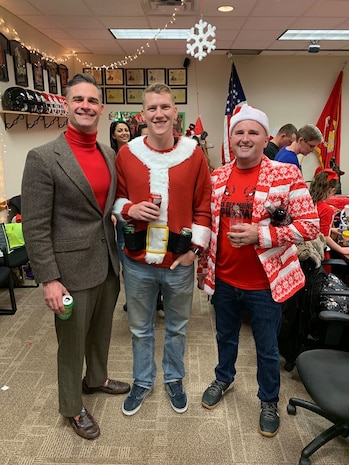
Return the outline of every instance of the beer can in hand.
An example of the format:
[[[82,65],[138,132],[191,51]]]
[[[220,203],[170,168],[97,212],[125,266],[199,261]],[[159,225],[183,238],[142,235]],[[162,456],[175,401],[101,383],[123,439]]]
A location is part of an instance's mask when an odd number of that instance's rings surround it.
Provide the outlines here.
[[[61,320],[66,320],[70,318],[71,317],[74,304],[74,301],[72,296],[70,295],[63,295],[63,298],[62,298],[65,311],[64,313],[59,313],[58,316]]]
[[[162,199],[162,194],[150,193],[149,198],[149,202],[150,202],[156,205],[160,208]]]

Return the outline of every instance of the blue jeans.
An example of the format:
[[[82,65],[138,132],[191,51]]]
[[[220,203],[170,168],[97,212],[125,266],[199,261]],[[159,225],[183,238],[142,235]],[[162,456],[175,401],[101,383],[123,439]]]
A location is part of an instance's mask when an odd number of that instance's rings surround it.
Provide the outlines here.
[[[124,261],[124,280],[128,312],[127,310],[129,327],[132,334],[133,356],[133,376],[135,384],[149,389],[153,386],[157,370],[154,356],[155,350],[155,325],[157,296],[160,290],[163,296],[163,302],[165,317],[165,334],[162,365],[164,373],[164,382],[167,383],[181,379],[185,376],[184,358],[186,339],[187,325],[192,306],[194,278],[194,266],[185,267],[180,265],[174,270],[167,268],[162,268],[137,262],[130,259],[125,254]]]
[[[270,402],[275,402],[279,401],[280,379],[278,340],[278,334],[281,326],[282,310],[281,304],[277,303],[272,299],[270,290],[241,290],[225,283],[217,278],[214,296],[212,300],[216,314],[216,326],[218,350],[218,364],[215,369],[216,379],[226,383],[232,383],[236,374],[235,364],[238,353],[239,334],[244,310],[247,311],[255,342],[257,355],[257,380],[259,387],[258,396],[261,401]]]

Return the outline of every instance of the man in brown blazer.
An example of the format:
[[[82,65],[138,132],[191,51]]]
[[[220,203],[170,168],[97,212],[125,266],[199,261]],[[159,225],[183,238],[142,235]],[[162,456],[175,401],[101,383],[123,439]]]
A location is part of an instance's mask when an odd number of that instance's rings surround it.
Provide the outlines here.
[[[66,90],[68,121],[67,131],[53,141],[29,151],[25,166],[22,183],[22,211],[23,229],[28,253],[37,282],[43,283],[43,293],[46,304],[55,314],[55,324],[58,343],[58,368],[59,412],[68,418],[75,432],[83,438],[93,439],[100,435],[99,425],[83,406],[82,393],[89,394],[99,391],[111,394],[121,394],[129,391],[129,384],[109,379],[107,373],[107,363],[114,309],[120,289],[119,264],[111,213],[116,191],[115,153],[107,146],[97,142],[97,129],[99,118],[103,111],[101,92],[92,76],[78,73],[68,84]],[[63,296],[70,294],[74,300],[72,315],[69,319],[61,319],[64,312]],[[86,359],[86,377],[81,381],[84,359]]]

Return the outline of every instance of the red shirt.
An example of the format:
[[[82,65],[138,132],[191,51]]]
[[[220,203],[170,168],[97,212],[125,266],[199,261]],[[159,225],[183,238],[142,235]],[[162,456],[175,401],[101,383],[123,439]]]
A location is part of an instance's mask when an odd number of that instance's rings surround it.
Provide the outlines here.
[[[102,154],[98,149],[96,141],[97,133],[89,134],[81,133],[69,125],[65,135],[65,136],[68,143],[80,166],[90,184],[102,212],[104,211],[105,206],[111,179],[110,173],[106,162]]]
[[[325,236],[329,236],[330,234],[330,229],[333,223],[334,211],[333,207],[329,205],[324,201],[318,201],[316,205],[320,221],[320,232]]]
[[[250,290],[258,290],[269,289],[270,285],[265,272],[255,250],[254,245],[246,245],[239,248],[232,247],[227,237],[227,233],[229,230],[229,213],[234,204],[238,204],[243,215],[243,222],[247,223],[251,223],[254,194],[260,168],[260,165],[247,170],[241,170],[234,165],[231,175],[226,186],[221,205],[220,225],[217,248],[216,275],[219,279],[228,284],[241,289]]]

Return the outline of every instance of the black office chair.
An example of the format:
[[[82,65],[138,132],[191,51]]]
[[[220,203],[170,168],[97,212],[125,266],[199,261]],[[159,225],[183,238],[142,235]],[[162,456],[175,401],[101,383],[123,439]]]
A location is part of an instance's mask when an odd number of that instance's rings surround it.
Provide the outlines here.
[[[8,288],[11,305],[11,309],[5,308],[0,308],[0,315],[12,315],[16,313],[17,309],[14,291],[13,281],[12,279],[11,270],[9,266],[7,253],[5,249],[1,249],[3,256],[4,262],[4,266],[0,266],[0,287],[4,287]]]
[[[314,402],[291,397],[287,407],[288,414],[295,415],[297,407],[301,407],[317,414],[331,422],[332,426],[320,434],[314,439],[302,450],[299,465],[311,465],[309,457],[321,447],[331,440],[339,436],[346,438],[349,436],[349,352],[330,348],[323,348],[305,351],[298,356],[296,364],[301,381]],[[329,330],[326,339],[327,347],[333,347],[341,343],[345,329],[349,326],[349,315],[331,311],[321,311],[318,317],[327,322]]]
[[[29,258],[26,249],[24,245],[16,248],[11,248],[9,242],[6,231],[4,223],[0,223],[0,247],[6,250],[8,259],[8,265],[11,269],[13,274],[14,282],[14,287],[24,287],[29,288],[38,287],[39,285],[34,280],[34,284],[25,284],[25,274],[23,268],[29,264]],[[6,266],[4,262],[4,257],[0,257],[0,266]]]

